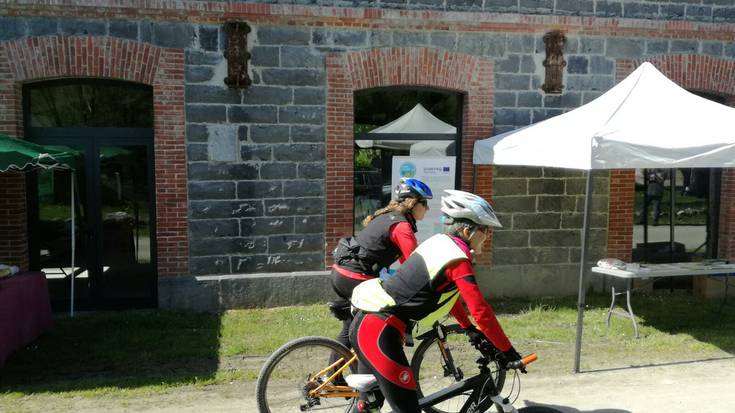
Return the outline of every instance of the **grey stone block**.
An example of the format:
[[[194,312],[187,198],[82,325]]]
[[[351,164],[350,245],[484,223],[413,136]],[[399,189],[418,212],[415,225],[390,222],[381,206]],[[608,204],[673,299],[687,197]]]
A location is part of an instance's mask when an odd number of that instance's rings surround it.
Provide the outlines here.
[[[497,196],[493,199],[495,211],[501,211],[509,213],[524,212],[536,212],[536,197],[532,196]]]
[[[729,42],[731,43],[725,43],[724,54],[724,55],[728,57],[735,58],[735,43]]]
[[[373,29],[369,35],[369,45],[372,47],[384,47],[393,45],[393,32],[384,30]]]
[[[334,32],[332,38],[334,45],[338,45],[352,47],[359,47],[367,45],[368,37],[368,32],[363,30],[339,30]]]
[[[292,89],[285,87],[261,86],[251,86],[243,92],[243,104],[262,105],[283,105],[292,103]]]
[[[530,80],[531,76],[524,74],[495,74],[495,83],[496,89],[501,90],[529,90],[530,86]]]
[[[535,249],[527,248],[511,248],[495,247],[494,245],[493,252],[493,266],[506,265],[514,265],[532,263],[534,262],[534,258],[537,253]]]
[[[168,309],[194,311],[209,311],[213,312],[220,311],[218,297],[218,285],[214,283],[199,283],[194,276],[178,276],[176,277],[162,277],[158,278],[158,307],[161,309]],[[201,270],[208,266],[198,263],[198,269]],[[194,265],[190,263],[190,268]]]
[[[520,13],[541,14],[553,14],[552,12],[554,8],[554,0],[519,0],[519,9]]]
[[[323,255],[320,253],[310,253],[307,254],[261,255],[256,255],[244,257],[232,257],[233,269],[237,272],[273,272],[294,271],[315,270],[323,268]]]
[[[565,188],[565,179],[541,178],[539,179],[529,179],[528,188],[528,194],[564,194]]]
[[[303,179],[325,179],[325,167],[323,163],[299,163],[298,168],[298,178]]]
[[[251,50],[251,59],[250,63],[254,66],[259,67],[278,67],[280,64],[280,54],[279,47],[273,46],[254,46]]]
[[[153,35],[153,22],[149,21],[139,21],[139,41],[145,43],[152,43]]]
[[[493,235],[493,247],[496,248],[519,247],[529,247],[529,231],[498,230],[494,230]]]
[[[723,52],[723,44],[720,42],[702,42],[701,46],[702,54],[710,55],[715,56],[722,56]]]
[[[426,8],[427,9],[443,9],[444,1],[442,0],[413,0],[412,3],[417,5],[418,6],[422,9]]]
[[[220,255],[216,256],[200,257],[190,257],[189,262],[189,270],[192,275],[200,275],[204,274],[208,275],[223,274],[227,274],[231,273],[229,257]]]
[[[699,41],[683,40],[671,40],[670,51],[672,53],[690,53],[694,54],[698,53],[699,49]]]
[[[245,162],[252,161],[273,161],[272,150],[271,145],[257,144],[250,144],[244,143],[240,148],[240,159]]]
[[[301,68],[324,69],[325,65],[325,59],[323,55],[319,53],[315,53],[315,49],[304,46],[282,46],[280,49],[280,59],[282,67],[291,68]]]
[[[544,106],[548,108],[575,108],[581,105],[581,93],[575,92],[567,92],[561,95],[544,95]]]
[[[602,17],[621,17],[623,14],[623,8],[621,2],[604,1],[596,1],[596,7],[595,16]]]
[[[257,236],[281,234],[292,234],[294,231],[294,217],[256,217],[254,218],[244,218],[240,220],[240,233],[244,236]]]
[[[194,161],[208,161],[207,144],[187,144],[187,160],[191,162]]]
[[[192,237],[192,238],[215,237],[222,237],[235,236],[239,235],[239,219],[215,219],[211,220],[189,220],[189,231]]]
[[[235,186],[233,182],[207,182],[195,181],[188,184],[189,196],[190,200],[219,199],[231,199],[235,198]]]
[[[492,36],[488,36],[487,34],[471,33],[459,33],[457,41],[457,51],[477,56],[502,57],[505,53],[505,34],[500,34],[496,33]]]
[[[45,36],[58,34],[59,30],[59,24],[58,20],[54,18],[38,17],[25,19],[28,29],[28,36]],[[6,25],[5,19],[0,19],[0,27],[3,27],[0,33],[6,30],[13,30],[13,28]],[[112,24],[118,22],[110,22],[110,36],[123,37],[112,33]],[[128,23],[134,25],[135,29],[135,39],[137,39],[137,25],[133,23]],[[19,23],[22,19],[15,18]],[[3,34],[0,34],[0,38],[4,38]]]
[[[208,133],[206,125],[202,124],[187,124],[186,129],[186,134],[187,142],[207,142],[208,138]]]
[[[492,0],[494,1],[485,3],[484,10],[491,13],[518,13],[518,5],[517,0]]]
[[[291,138],[293,142],[325,142],[326,134],[326,130],[324,126],[302,125],[292,125],[291,128]]]
[[[236,162],[239,150],[239,143],[237,133],[237,128],[233,125],[208,125],[208,152],[209,160],[215,162]]]
[[[540,107],[542,104],[542,94],[538,92],[529,91],[531,92],[518,92],[518,102],[517,107]]]
[[[613,76],[591,76],[570,74],[567,78],[566,88],[568,92],[566,93],[582,91],[606,91],[614,85]]]
[[[279,181],[241,181],[237,183],[237,199],[255,199],[276,198],[280,198],[284,196],[283,186],[283,182]],[[290,196],[287,193],[286,196]]]
[[[685,10],[685,17],[687,20],[706,21],[712,21],[713,15],[713,11],[711,6],[703,6],[697,5],[687,4]]]
[[[601,74],[612,75],[614,68],[614,62],[608,59],[603,56],[589,56],[589,70],[591,74]]]
[[[258,166],[251,164],[221,164],[199,163],[189,163],[188,174],[190,180],[203,181],[245,180],[258,179]],[[231,199],[235,197],[233,195]]]
[[[430,45],[451,51],[455,50],[457,42],[457,33],[437,32],[431,32],[429,35],[429,41]]]
[[[448,1],[446,6],[448,10],[473,11],[478,11],[482,9],[483,5],[483,0],[453,0],[449,2]]]
[[[261,179],[292,179],[296,178],[296,164],[289,162],[274,162],[272,163],[263,163],[260,168],[260,175]]]
[[[193,43],[196,38],[193,25],[186,23],[162,22],[157,22],[153,24],[153,43],[158,46],[177,48],[189,48]]]
[[[565,112],[561,109],[532,109],[532,122],[535,123],[557,116]]]
[[[280,107],[278,116],[280,123],[303,124],[313,124],[320,125],[325,123],[325,108],[322,106],[305,106],[289,105],[291,106]]]
[[[276,123],[278,122],[276,106],[230,106],[228,109],[228,120],[232,123]]]
[[[331,38],[332,40],[332,34],[331,30],[319,28],[313,28],[311,36],[311,43],[318,46],[321,45],[328,45],[332,43]]]
[[[496,108],[505,107],[516,107],[516,92],[495,92],[495,98],[494,103]],[[518,106],[523,106],[522,104]]]
[[[199,85],[186,85],[185,90],[185,99],[187,103],[221,103],[225,104],[232,103],[240,103],[241,99],[240,89],[227,88],[224,84],[221,86]]]
[[[504,59],[496,61],[496,73],[512,73],[514,74],[518,72],[520,67],[520,55],[515,54],[513,55],[509,55]]]
[[[322,88],[317,88],[297,87],[293,89],[294,99],[294,104],[299,105],[325,105],[325,90]]]
[[[517,195],[526,195],[528,190],[528,179],[507,179],[499,177],[493,180],[493,191],[494,197],[502,196]]]
[[[513,214],[513,229],[556,229],[560,228],[561,218],[561,214],[557,213],[538,213],[520,214]]]
[[[284,188],[283,192],[285,197],[298,197],[302,196],[313,197],[322,197],[325,195],[324,182],[323,180],[296,180],[284,182]]]
[[[645,42],[641,41],[641,39],[617,38],[607,38],[607,56],[615,58],[623,58],[640,57],[643,53],[644,46]]]
[[[650,55],[654,55],[667,53],[669,50],[669,40],[646,40],[646,53]]]
[[[277,161],[289,161],[298,162],[303,161],[308,162],[323,161],[325,158],[325,144],[286,144],[284,145],[274,145],[274,159]]]
[[[507,37],[507,53],[535,53],[535,39],[533,35],[527,35],[509,34]]]
[[[523,55],[521,61],[520,72],[523,73],[528,73],[532,74],[536,72],[536,63],[533,57],[534,56]]]
[[[594,14],[594,2],[587,0],[557,0],[555,8],[555,14],[572,15],[577,15],[586,16]]]
[[[202,123],[211,123],[226,122],[226,107],[222,105],[200,105],[186,104],[186,118],[187,122]]]
[[[107,35],[107,26],[105,21],[97,20],[92,20],[62,19],[60,22],[61,33],[68,36],[83,35]]]
[[[520,166],[495,166],[495,176],[498,178],[525,178],[542,177],[542,168],[538,167]]]
[[[187,49],[185,52],[185,63],[188,65],[208,65],[213,66],[218,64],[222,61],[223,57],[221,53],[210,52],[204,51]]]
[[[731,6],[734,4],[732,0],[702,0],[702,4],[707,5],[727,6]]]
[[[586,188],[586,178],[571,178],[566,180],[566,194],[571,195],[584,195]],[[607,193],[609,188],[609,180],[607,179],[598,178],[593,175],[593,192],[598,194]]]
[[[720,8],[715,8],[713,11],[713,20],[716,22],[731,22],[735,21],[735,7],[724,7]]]
[[[552,196],[538,196],[538,212],[551,212],[576,211],[576,196],[571,196],[556,195]]]
[[[584,176],[583,171],[572,169],[558,168],[550,167],[542,168],[543,177],[550,178],[558,178],[579,177]]]
[[[314,233],[319,233],[324,231],[325,225],[325,220],[324,215],[317,215],[315,216],[303,216],[295,218],[295,232],[299,234]]]
[[[250,125],[250,141],[258,143],[268,143],[289,142],[289,126],[285,125]]]
[[[569,248],[537,248],[536,253],[535,259],[534,263],[542,264],[561,263],[565,263],[569,262]]]
[[[263,69],[262,72],[263,81],[265,84],[276,85],[301,86],[323,86],[325,81],[325,75],[324,71],[311,69]]]
[[[660,4],[660,16],[668,20],[680,20],[684,19],[685,13],[685,5],[681,4]]]
[[[659,18],[659,4],[644,3],[640,3],[626,2],[623,9],[623,17],[627,18],[648,19],[655,19]]]
[[[588,103],[594,100],[603,94],[602,92],[584,92],[583,94],[582,103],[583,105]]]
[[[427,32],[395,32],[393,36],[394,45],[398,47],[413,47],[422,45],[426,45],[430,44],[429,37]]]
[[[324,213],[324,202],[323,198],[302,198],[295,199],[293,198],[288,198],[277,200],[265,200],[265,208],[267,216],[282,216],[305,215],[312,215]]]
[[[262,254],[268,252],[268,239],[265,237],[255,237],[251,238],[235,237],[228,238],[222,237],[220,238],[195,238],[190,241],[190,252],[192,256],[211,256],[219,254]]]
[[[257,36],[258,44],[263,45],[274,45],[278,46],[287,45],[308,45],[312,37],[310,30],[292,27],[283,27],[261,26],[257,28]]]
[[[568,63],[567,68],[568,73],[573,74],[584,74],[588,73],[589,69],[589,59],[585,56],[569,56],[567,60]]]
[[[273,253],[280,253],[284,252],[291,253],[316,252],[323,251],[324,245],[324,236],[321,234],[316,234],[308,235],[301,234],[297,235],[285,235],[273,236],[268,238],[268,252]]]
[[[206,200],[204,201],[190,200],[189,205],[189,217],[192,219],[212,219],[235,218],[263,216],[264,212],[263,204],[261,200],[244,201],[220,200]]]
[[[565,229],[570,228],[582,228],[583,218],[584,214],[580,213],[566,213],[562,215],[561,228]],[[590,228],[607,228],[607,214],[600,214],[592,213],[590,221]]]
[[[186,66],[185,73],[186,82],[189,83],[205,82],[211,80],[214,75],[214,71],[212,67],[208,66]]]
[[[502,125],[509,125],[520,126],[529,125],[531,122],[531,111],[528,109],[517,109],[497,108],[494,116],[495,124]]]
[[[209,51],[217,51],[219,47],[219,28],[216,26],[199,26],[199,44],[201,49]]]
[[[579,52],[583,54],[604,54],[605,43],[604,39],[596,37],[581,37],[580,40]]]

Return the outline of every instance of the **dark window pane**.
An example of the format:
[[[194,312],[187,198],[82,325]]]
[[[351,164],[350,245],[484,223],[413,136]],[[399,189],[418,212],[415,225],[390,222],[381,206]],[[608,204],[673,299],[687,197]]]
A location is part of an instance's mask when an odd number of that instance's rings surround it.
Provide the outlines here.
[[[125,82],[107,80],[85,79],[75,79],[35,83],[27,85],[29,123],[31,127],[153,127],[152,89],[148,86]]]

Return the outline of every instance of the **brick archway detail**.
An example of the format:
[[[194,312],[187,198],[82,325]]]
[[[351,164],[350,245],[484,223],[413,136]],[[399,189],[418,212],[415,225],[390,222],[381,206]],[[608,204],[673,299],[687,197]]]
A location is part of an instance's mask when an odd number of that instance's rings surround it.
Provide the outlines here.
[[[710,56],[688,55],[665,55],[643,60],[618,60],[616,66],[617,81],[621,81],[645,61],[651,62],[665,75],[685,89],[712,93],[726,97],[730,106],[735,106],[735,61],[725,60]],[[635,171],[630,169],[611,171],[609,203],[610,218],[608,225],[608,256],[628,261],[632,259]],[[719,227],[719,257],[735,258],[735,169],[727,168],[722,171],[721,200]]]
[[[188,243],[184,89],[184,53],[182,49],[161,48],[138,42],[106,37],[84,36],[51,36],[28,38],[0,43],[0,133],[23,137],[22,106],[22,86],[23,82],[69,77],[90,77],[129,81],[149,85],[153,87],[155,176],[156,194],[156,236],[158,271],[159,276],[181,275],[188,272]],[[22,214],[22,219],[10,223],[19,233],[26,234],[25,200],[15,200],[13,204]],[[26,257],[16,256],[18,262],[27,262],[27,237],[11,240]],[[24,187],[22,175],[12,174],[1,178],[0,186],[18,184]],[[4,239],[4,231],[0,230],[0,238]],[[2,250],[0,255],[8,255]]]
[[[489,136],[493,126],[493,104],[494,62],[466,54],[418,47],[414,48],[383,48],[349,53],[331,54],[327,56],[327,123],[326,218],[325,233],[326,243],[325,266],[331,265],[331,252],[339,238],[353,232],[353,211],[354,203],[353,173],[354,157],[353,151],[354,91],[366,89],[396,86],[420,86],[459,92],[464,95],[462,128],[461,161],[461,184],[463,189],[472,191],[473,185],[472,149],[475,141]],[[476,170],[475,192],[489,200],[492,193],[492,167],[482,166]]]

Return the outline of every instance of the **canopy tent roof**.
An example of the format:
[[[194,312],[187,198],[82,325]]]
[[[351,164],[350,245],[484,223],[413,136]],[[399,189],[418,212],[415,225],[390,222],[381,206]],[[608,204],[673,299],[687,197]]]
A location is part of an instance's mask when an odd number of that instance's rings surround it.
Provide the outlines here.
[[[30,170],[36,168],[43,168],[45,169],[56,168],[68,169],[73,168],[75,158],[80,154],[71,148],[48,146],[43,146],[26,141],[3,135],[0,135],[0,172],[14,171],[21,172]]]
[[[735,167],[735,108],[728,107],[690,93],[667,78],[647,61],[620,83],[592,102],[566,113],[533,125],[476,142],[474,148],[474,164],[483,164],[540,166],[581,169],[712,167]]]
[[[403,150],[409,150],[412,156],[445,156],[456,134],[456,127],[444,122],[433,115],[419,103],[411,110],[397,119],[385,125],[379,127],[367,133],[358,135],[362,137],[370,137],[374,139],[356,139],[356,144],[361,148],[379,148]],[[395,139],[391,139],[391,135],[395,135]]]

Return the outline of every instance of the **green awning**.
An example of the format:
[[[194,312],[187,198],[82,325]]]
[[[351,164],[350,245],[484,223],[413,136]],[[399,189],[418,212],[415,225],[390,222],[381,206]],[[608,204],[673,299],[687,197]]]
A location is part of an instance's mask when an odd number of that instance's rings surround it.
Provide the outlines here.
[[[62,168],[73,169],[75,164],[75,158],[81,154],[71,148],[44,146],[4,135],[0,135],[0,172],[15,171],[27,171],[36,168]]]

